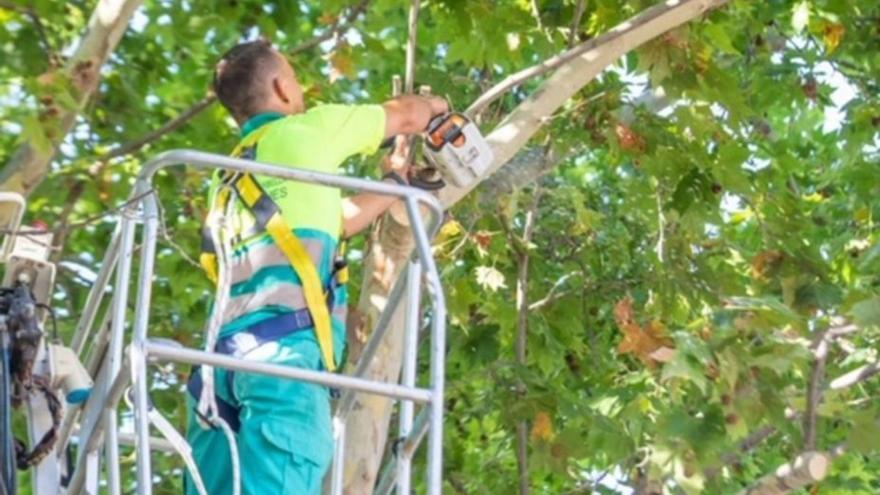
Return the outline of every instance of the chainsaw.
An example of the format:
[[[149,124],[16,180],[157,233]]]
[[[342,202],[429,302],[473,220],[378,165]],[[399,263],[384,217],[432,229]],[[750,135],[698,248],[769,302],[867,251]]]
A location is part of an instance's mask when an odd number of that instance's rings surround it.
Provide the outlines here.
[[[429,166],[415,168],[410,179],[410,185],[425,190],[433,191],[444,188],[447,180],[459,187],[466,187],[483,175],[494,159],[491,149],[475,124],[462,113],[453,112],[438,116],[430,121],[425,133],[425,144],[424,155]],[[382,144],[382,148],[392,148],[395,137],[391,137]],[[410,163],[415,150],[410,149]]]
[[[442,177],[458,187],[467,187],[485,173],[493,161],[494,157],[491,149],[475,124],[462,113],[454,112],[435,117],[429,124],[426,133],[426,151],[424,155],[430,165],[437,169]]]

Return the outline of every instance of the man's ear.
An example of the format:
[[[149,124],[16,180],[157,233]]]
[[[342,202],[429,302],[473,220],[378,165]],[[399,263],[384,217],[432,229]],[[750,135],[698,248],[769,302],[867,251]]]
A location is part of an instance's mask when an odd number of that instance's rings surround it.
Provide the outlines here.
[[[287,91],[280,79],[277,77],[273,77],[272,82],[273,90],[280,100],[281,100],[285,103],[289,103],[290,101]]]

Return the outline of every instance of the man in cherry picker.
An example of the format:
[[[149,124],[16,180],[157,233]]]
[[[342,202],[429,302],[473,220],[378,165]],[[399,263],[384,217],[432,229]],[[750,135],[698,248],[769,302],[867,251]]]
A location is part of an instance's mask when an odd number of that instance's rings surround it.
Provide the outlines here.
[[[229,298],[224,307],[216,351],[248,359],[315,370],[337,371],[345,345],[345,314],[347,302],[344,264],[337,252],[340,240],[361,231],[392,205],[394,198],[366,193],[344,200],[337,189],[261,176],[223,174],[215,176],[211,196],[212,214],[232,204],[232,254],[226,267],[230,283]],[[335,174],[349,156],[375,153],[386,138],[423,132],[433,118],[450,110],[443,99],[410,95],[371,105],[322,105],[306,109],[300,84],[290,63],[269,43],[262,40],[239,44],[220,59],[214,75],[214,89],[219,100],[240,125],[242,138],[233,155],[261,161]],[[216,369],[213,377],[218,415],[235,431],[241,474],[241,492],[246,495],[318,495],[333,452],[329,391],[326,387],[253,374]],[[194,372],[190,384],[188,439],[209,495],[232,494],[232,462],[229,445],[223,432],[196,408],[203,386],[201,373]],[[385,182],[406,184],[409,176],[404,150],[399,147],[382,164]],[[216,283],[218,272],[218,236],[207,228],[203,241],[202,263]],[[186,476],[186,493],[197,493],[191,476]]]

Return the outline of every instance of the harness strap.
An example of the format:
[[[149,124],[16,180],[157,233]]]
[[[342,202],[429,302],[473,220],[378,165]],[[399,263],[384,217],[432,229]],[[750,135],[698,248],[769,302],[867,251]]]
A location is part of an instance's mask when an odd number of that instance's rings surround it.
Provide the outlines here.
[[[217,408],[216,414],[225,421],[234,432],[238,432],[240,428],[240,408],[224,400],[215,393],[215,397]],[[204,385],[200,368],[194,368],[186,387],[190,395],[197,401],[201,396]],[[197,406],[194,411],[199,414]]]
[[[160,433],[173,447],[182,458],[186,466],[189,471],[193,482],[199,495],[208,495],[208,494],[199,470],[192,453],[192,449],[187,441],[165,417],[161,415],[155,407],[150,407],[148,411],[148,419]]]
[[[221,180],[229,184],[254,217],[258,228],[267,232],[273,240],[275,244],[284,254],[300,279],[307,307],[312,319],[324,366],[328,371],[333,372],[336,368],[330,311],[322,282],[315,265],[303,243],[287,224],[282,215],[280,209],[252,175],[247,173],[221,174]],[[211,237],[203,234],[202,239],[203,252],[200,256],[200,261],[210,278],[216,282],[217,278],[217,259],[215,246]],[[265,133],[269,126],[264,126],[246,137],[233,151],[233,156],[240,156],[252,151],[259,140]],[[218,194],[224,194],[217,198],[220,205],[226,205],[230,198],[228,188],[221,188]],[[340,279],[347,279],[347,273],[339,273]]]
[[[308,309],[304,309],[290,313],[285,313],[279,316],[262,321],[230,336],[220,339],[216,345],[216,352],[235,357],[242,357],[263,344],[280,340],[288,336],[315,327]]]
[[[336,370],[331,322],[331,319],[322,282],[315,266],[307,250],[301,241],[288,226],[281,214],[280,210],[250,174],[243,174],[232,184],[245,204],[251,209],[259,226],[265,229],[288,259],[301,281],[308,309],[311,314],[319,346],[321,350],[325,368],[332,372]]]

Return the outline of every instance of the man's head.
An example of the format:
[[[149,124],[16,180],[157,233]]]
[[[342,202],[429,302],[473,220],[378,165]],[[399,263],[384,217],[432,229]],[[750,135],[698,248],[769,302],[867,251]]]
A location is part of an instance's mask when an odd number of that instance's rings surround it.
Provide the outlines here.
[[[265,40],[258,40],[237,45],[224,55],[216,66],[213,84],[215,93],[220,101],[240,124],[257,114],[264,112],[276,112],[291,114],[302,112],[304,108],[302,89],[297,80],[294,71],[286,59]]]

